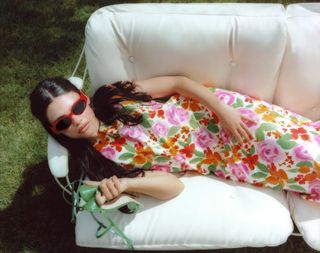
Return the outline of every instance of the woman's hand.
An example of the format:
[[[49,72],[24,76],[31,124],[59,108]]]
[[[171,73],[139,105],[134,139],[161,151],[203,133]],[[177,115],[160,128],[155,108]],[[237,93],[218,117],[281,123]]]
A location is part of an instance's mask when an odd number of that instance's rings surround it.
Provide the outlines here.
[[[101,182],[95,181],[85,181],[85,184],[93,186],[98,186],[98,190],[96,194],[96,201],[100,206],[104,204],[105,202],[113,199],[120,195],[122,192],[126,191],[128,186],[127,183],[127,178],[118,178],[118,177],[114,175],[108,179],[106,178],[100,181]]]
[[[223,104],[223,109],[219,115],[218,114],[221,126],[226,132],[232,136],[236,137],[237,141],[240,143],[243,141],[253,139],[253,136],[250,130],[244,122],[245,121],[250,121],[256,124],[258,123],[246,116],[241,114],[232,107],[227,105]]]

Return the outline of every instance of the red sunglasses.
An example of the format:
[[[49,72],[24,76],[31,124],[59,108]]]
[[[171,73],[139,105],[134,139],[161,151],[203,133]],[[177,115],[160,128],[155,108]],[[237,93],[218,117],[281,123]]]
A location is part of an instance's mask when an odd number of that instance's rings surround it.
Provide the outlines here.
[[[82,93],[78,94],[80,95],[79,99],[72,105],[71,112],[67,115],[63,115],[53,122],[50,127],[53,132],[57,134],[60,130],[61,131],[65,130],[71,126],[73,119],[72,121],[72,116],[75,115],[81,115],[85,110],[87,106],[88,97]]]

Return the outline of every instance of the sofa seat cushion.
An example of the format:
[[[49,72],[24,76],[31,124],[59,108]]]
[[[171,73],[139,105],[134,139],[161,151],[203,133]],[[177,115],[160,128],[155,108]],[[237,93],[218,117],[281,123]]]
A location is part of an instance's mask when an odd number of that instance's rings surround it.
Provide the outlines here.
[[[293,230],[293,226],[284,192],[270,189],[257,187],[243,183],[220,179],[214,176],[186,175],[181,178],[185,186],[183,192],[176,197],[164,202],[142,194],[136,199],[145,206],[136,214],[126,214],[116,211],[110,216],[118,226],[129,238],[133,240],[135,249],[140,250],[161,250],[202,249],[233,248],[246,247],[276,246],[285,243]],[[76,223],[76,242],[79,246],[115,249],[128,249],[121,238],[110,232],[97,239],[95,235],[98,226],[89,213],[85,212],[79,212]]]
[[[294,221],[297,227],[304,239],[307,244],[311,247],[315,249],[320,251],[320,204],[316,203],[302,199],[300,196],[292,192],[288,192],[288,200],[291,214]]]

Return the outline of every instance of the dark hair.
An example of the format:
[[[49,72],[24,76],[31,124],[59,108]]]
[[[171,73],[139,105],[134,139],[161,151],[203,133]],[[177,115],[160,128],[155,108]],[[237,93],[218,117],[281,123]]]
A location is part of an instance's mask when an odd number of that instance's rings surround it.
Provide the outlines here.
[[[144,176],[144,171],[140,168],[125,168],[109,159],[105,158],[101,153],[97,151],[89,141],[85,139],[73,139],[61,134],[56,134],[51,131],[49,122],[46,113],[48,105],[52,102],[54,98],[72,91],[79,93],[81,92],[68,80],[62,77],[48,78],[38,83],[38,84],[30,95],[31,109],[33,115],[38,118],[46,130],[62,145],[67,148],[71,156],[70,162],[71,168],[81,171],[81,168],[90,179],[99,181],[104,178],[108,178],[115,174],[118,177],[135,177],[141,174]],[[142,118],[141,115],[131,115],[119,102],[126,100],[130,100],[151,101],[152,97],[142,92],[136,92],[134,82],[128,81],[120,81],[109,85],[105,85],[99,88],[94,95],[92,101],[92,107],[98,119],[108,124],[110,124],[116,120],[120,121],[127,125],[135,125],[141,123]],[[157,99],[160,101],[163,99]]]

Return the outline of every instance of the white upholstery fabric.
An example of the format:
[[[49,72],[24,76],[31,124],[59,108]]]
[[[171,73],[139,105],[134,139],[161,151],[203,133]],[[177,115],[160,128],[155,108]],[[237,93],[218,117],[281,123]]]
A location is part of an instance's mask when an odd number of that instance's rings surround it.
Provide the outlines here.
[[[297,227],[305,240],[309,246],[320,251],[320,209],[319,204],[313,203],[302,199],[292,193],[288,193],[288,198],[290,209],[291,214],[294,221]]]
[[[162,75],[185,75],[197,81],[209,80],[214,82],[220,87],[231,89],[259,97],[268,101],[272,100],[278,76],[278,72],[284,52],[286,43],[286,34],[285,11],[281,4],[196,4],[128,4],[108,6],[100,9],[91,16],[86,27],[86,48],[85,52],[91,84],[91,92],[104,83],[113,82],[125,79],[141,80],[147,78]]]
[[[271,189],[264,189],[235,182],[227,182],[212,176],[185,176],[181,178],[185,186],[184,191],[172,200],[160,201],[150,197],[141,195],[137,200],[145,206],[142,210],[134,215],[129,215],[118,212],[114,212],[111,216],[115,222],[133,242],[136,250],[175,250],[233,248],[250,246],[254,247],[275,246],[285,243],[293,230],[293,226],[287,204],[285,194]],[[119,249],[127,249],[121,238],[109,233],[98,239],[95,238],[95,232],[98,228],[97,224],[88,212],[81,212],[77,218],[76,229],[76,241],[79,246]]]
[[[288,37],[286,51],[280,74],[279,82],[274,102],[275,103],[288,108],[313,120],[320,120],[320,76],[319,72],[320,60],[320,4],[310,3],[298,4],[289,5],[287,9],[287,23]]]

